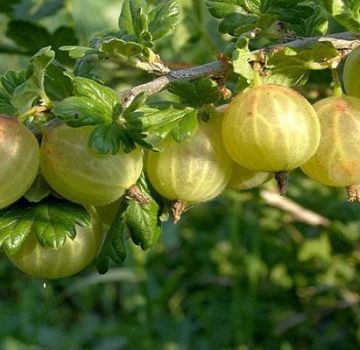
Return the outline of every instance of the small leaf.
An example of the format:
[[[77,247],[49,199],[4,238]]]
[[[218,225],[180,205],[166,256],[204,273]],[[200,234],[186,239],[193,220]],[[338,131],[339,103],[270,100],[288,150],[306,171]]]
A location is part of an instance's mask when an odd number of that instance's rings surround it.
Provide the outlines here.
[[[101,51],[103,53],[110,57],[118,56],[122,58],[129,58],[137,55],[141,55],[143,48],[140,44],[130,41],[126,41],[122,39],[114,37],[110,37],[103,40],[99,48]]]
[[[237,74],[246,79],[249,84],[253,79],[254,77],[254,72],[249,62],[251,55],[248,45],[249,39],[243,37],[242,40],[238,41],[237,49],[233,50],[232,59],[233,71]]]
[[[51,189],[41,174],[39,174],[36,178],[31,186],[24,195],[25,198],[30,202],[39,202],[45,198],[50,194],[51,190]]]
[[[112,111],[107,108],[104,108],[104,105],[96,100],[85,97],[70,96],[59,102],[54,103],[53,112],[58,118],[64,120],[69,125],[75,127],[87,125],[110,124],[112,121]]]
[[[155,196],[149,185],[143,172],[137,183],[138,189],[148,198],[149,202],[145,204],[140,204],[134,200],[131,200],[126,212],[126,221],[133,242],[138,245],[144,250],[148,249],[155,245],[158,241],[161,233],[161,223],[159,219],[160,211],[160,205],[153,196]]]
[[[149,14],[149,30],[152,35],[152,38],[154,41],[159,39],[170,32],[173,31],[180,19],[180,8],[177,0],[170,0],[159,4],[152,9]]]
[[[166,104],[162,106],[157,106],[158,108],[147,106],[143,106],[139,109],[133,112],[126,118],[128,123],[127,126],[127,130],[132,138],[140,145],[147,148],[151,148],[157,150],[159,146],[163,141],[171,132],[173,128],[177,127],[183,118],[194,111],[193,109],[188,107],[187,108],[177,107]]]
[[[174,140],[178,141],[176,142],[181,142],[193,136],[193,135],[196,131],[198,126],[198,123],[197,112],[194,110],[187,115],[183,117],[181,121],[172,129],[171,134]]]
[[[303,50],[291,48],[284,48],[271,54],[268,58],[266,66],[270,69],[271,75],[265,80],[269,83],[275,83],[290,86],[306,82],[310,70],[319,70],[331,68],[331,59],[336,58],[338,53],[331,43],[325,42],[319,42]]]
[[[243,33],[247,32],[257,27],[258,17],[256,16],[243,15],[239,13],[232,13],[224,18],[224,19],[219,26],[219,31],[222,33],[227,33],[231,35],[239,35]]]
[[[50,47],[47,47],[40,50],[36,55],[32,57],[31,62],[28,68],[26,80],[14,90],[11,102],[14,107],[16,107],[19,113],[23,113],[31,107],[34,100],[40,98],[47,99],[44,87],[44,80],[45,72],[47,67],[54,59],[55,55],[54,51],[50,50]]]
[[[144,18],[144,12],[147,8],[145,0],[124,0],[120,16],[118,22],[119,27],[121,31],[125,34],[129,35],[133,35],[139,39],[141,35],[147,28],[147,19]]]
[[[12,95],[17,87],[25,82],[27,77],[26,76],[26,70],[22,70],[17,72],[15,71],[10,71],[6,72],[4,76],[1,77],[1,82],[4,88],[9,95]]]
[[[110,153],[114,155],[118,152],[120,148],[126,153],[128,153],[135,149],[135,144],[129,136],[124,128],[116,123],[108,125],[101,125],[96,127],[90,136],[89,143],[90,148],[97,152],[102,154],[106,154]]]
[[[5,249],[8,254],[13,254],[20,249],[30,232],[35,233],[41,244],[48,247],[57,248],[65,244],[66,239],[75,237],[76,231],[75,225],[88,226],[91,224],[91,218],[89,213],[81,206],[68,201],[49,198],[39,203],[27,203],[21,200],[14,205],[0,211],[0,245]]]
[[[96,263],[97,269],[99,273],[104,274],[108,271],[111,263],[120,264],[126,259],[125,237],[126,225],[126,217],[125,212],[128,205],[128,201],[124,200],[121,204],[111,225],[104,242],[101,250],[97,258]]]
[[[242,5],[243,1],[235,0],[206,0],[205,2],[210,12],[214,17],[219,18],[223,18],[229,15],[234,13],[247,14],[246,10],[242,7]]]
[[[328,12],[333,16],[335,20],[341,24],[350,31],[360,34],[360,2],[357,0],[322,0],[323,3]]]
[[[101,53],[100,52],[100,51],[96,49],[90,47],[78,46],[61,46],[59,49],[63,51],[68,51],[70,57],[75,58],[73,59],[78,59],[88,55]]]
[[[200,107],[206,104],[215,103],[219,101],[221,97],[221,94],[219,86],[216,82],[209,78],[202,78],[192,81],[181,80],[172,83],[169,88],[169,91],[179,96],[181,103],[194,107]]]
[[[44,82],[44,86],[47,96],[53,101],[59,101],[65,99],[73,94],[73,87],[72,82],[69,76],[65,74],[67,72],[65,70],[52,62],[46,69]]]
[[[148,96],[143,92],[141,93],[135,97],[131,104],[126,109],[124,112],[124,116],[126,117],[130,116],[130,112],[131,113],[143,106],[146,101]]]
[[[16,113],[16,109],[12,106],[10,99],[10,96],[4,91],[0,90],[0,114],[10,115],[14,115]]]
[[[95,101],[103,105],[103,109],[108,109],[109,112],[113,110],[113,109],[119,102],[118,96],[114,90],[95,81],[94,80],[81,77],[75,77],[73,80],[74,95],[81,97],[86,97]]]

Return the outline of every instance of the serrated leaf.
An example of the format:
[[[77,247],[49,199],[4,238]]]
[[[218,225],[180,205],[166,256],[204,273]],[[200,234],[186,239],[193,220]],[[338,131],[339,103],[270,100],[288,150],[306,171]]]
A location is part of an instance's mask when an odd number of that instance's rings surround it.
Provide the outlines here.
[[[0,211],[0,244],[9,255],[13,254],[21,247],[30,232],[35,233],[41,244],[48,247],[57,248],[63,245],[68,237],[74,239],[76,232],[75,224],[83,226],[89,226],[91,222],[90,214],[81,206],[68,201],[53,199],[54,198],[37,203],[27,204],[21,201],[14,205]]]
[[[0,114],[10,115],[14,115],[16,113],[16,109],[12,106],[10,99],[10,96],[4,91],[0,90]]]
[[[323,0],[322,2],[327,10],[334,18],[338,22],[342,25],[349,30],[360,34],[360,0]]]
[[[93,80],[82,77],[75,77],[73,80],[73,92],[75,96],[68,97],[61,101],[54,104],[53,113],[59,118],[66,121],[71,126],[93,125],[104,124],[111,124],[113,120],[113,112],[118,109],[117,107],[119,103],[118,97],[115,91]]]
[[[152,9],[149,14],[149,30],[151,34],[154,41],[159,39],[167,34],[173,30],[174,30],[180,19],[180,7],[177,0],[171,0],[159,4]]]
[[[99,48],[100,51],[105,54],[109,57],[119,56],[119,57],[127,59],[134,56],[141,55],[143,50],[143,46],[137,43],[130,41],[126,41],[122,39],[113,37],[111,38],[104,39]]]
[[[179,96],[181,103],[187,105],[194,107],[200,107],[205,104],[215,103],[218,102],[221,97],[221,94],[219,86],[216,82],[209,78],[203,78],[192,81],[181,80],[172,83],[169,88],[169,91]]]
[[[159,146],[163,141],[180,122],[183,118],[194,111],[191,107],[184,108],[182,107],[176,108],[173,106],[165,106],[167,105],[157,108],[148,106],[144,106],[132,113],[127,118],[128,123],[127,126],[127,130],[132,138],[140,145],[147,148],[151,148],[157,150]]]
[[[148,203],[144,204],[140,204],[134,200],[131,200],[125,213],[126,215],[126,221],[133,242],[138,245],[144,250],[148,249],[155,245],[158,241],[161,233],[161,223],[159,219],[160,211],[160,205],[153,196],[154,195],[145,177],[143,172],[137,183],[137,186],[141,193],[147,197]]]
[[[50,50],[50,47],[47,47],[40,50],[37,54],[32,57],[31,62],[28,68],[26,80],[21,85],[17,86],[13,93],[11,100],[12,105],[17,109],[19,113],[22,113],[29,109],[32,105],[33,101],[37,98],[47,99],[44,87],[44,80],[45,72],[47,67],[54,59],[55,55],[54,51]]]
[[[309,73],[309,70],[319,70],[331,68],[331,59],[337,57],[338,53],[331,43],[327,43],[321,42],[322,43],[317,43],[306,49],[302,50],[291,48],[284,48],[276,52],[271,54],[268,58],[266,66],[270,69],[271,75],[265,79],[269,83],[275,83],[290,86],[302,83],[305,83]]]
[[[126,227],[126,217],[125,212],[129,202],[124,200],[120,205],[118,210],[108,232],[99,255],[96,260],[96,266],[99,273],[104,274],[108,271],[111,263],[120,264],[126,259],[125,237]]]
[[[89,146],[95,151],[102,154],[116,154],[121,148],[123,152],[128,153],[135,149],[135,143],[129,136],[124,128],[116,123],[108,125],[101,125],[96,127],[91,134],[89,140]]]
[[[97,101],[103,105],[104,109],[108,109],[109,113],[112,112],[113,108],[118,104],[119,104],[119,100],[117,95],[115,91],[110,88],[99,83],[93,80],[82,77],[75,77],[73,80],[74,96],[85,97]]]
[[[58,118],[65,121],[69,125],[75,127],[87,125],[109,124],[112,123],[112,111],[107,108],[104,108],[104,105],[96,100],[85,97],[72,96],[64,99],[64,100],[54,103],[53,112]]]
[[[73,94],[73,87],[72,82],[69,76],[63,73],[67,72],[62,68],[52,63],[46,68],[44,80],[44,85],[45,91],[47,95],[51,100],[55,101],[59,101],[65,99]]]
[[[119,27],[121,31],[125,34],[129,35],[133,35],[139,39],[142,33],[147,30],[147,20],[144,13],[147,8],[145,0],[124,0],[120,16],[118,22]]]
[[[9,95],[12,95],[17,87],[26,81],[26,70],[22,70],[17,72],[15,71],[9,71],[4,74],[5,75],[1,77],[1,82],[4,88]]]

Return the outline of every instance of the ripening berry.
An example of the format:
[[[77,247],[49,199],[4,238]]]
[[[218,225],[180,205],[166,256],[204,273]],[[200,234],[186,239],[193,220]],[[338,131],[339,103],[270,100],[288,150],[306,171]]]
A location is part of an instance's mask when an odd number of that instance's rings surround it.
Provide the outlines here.
[[[320,127],[317,115],[310,103],[301,95],[292,89],[278,85],[258,85],[238,95],[232,100],[224,114],[223,127],[223,138],[226,148],[230,155],[239,165],[252,170],[274,172],[289,171],[303,164],[315,153],[320,141]]]
[[[353,97],[344,96],[340,97],[331,97],[321,100],[313,105],[318,114],[321,126],[321,139],[319,148],[310,160],[302,166],[302,170],[310,177],[326,185],[343,187],[360,183],[360,99]]]
[[[221,193],[227,184],[231,174],[232,160],[226,152],[221,138],[220,129],[220,121],[215,118],[206,123],[202,123],[192,138],[179,143],[175,141],[170,137],[164,142],[162,151],[158,153],[152,152],[148,153],[146,163],[147,173],[151,183],[154,187],[161,195],[170,200],[179,200],[188,203],[197,203],[206,201],[215,197]]]

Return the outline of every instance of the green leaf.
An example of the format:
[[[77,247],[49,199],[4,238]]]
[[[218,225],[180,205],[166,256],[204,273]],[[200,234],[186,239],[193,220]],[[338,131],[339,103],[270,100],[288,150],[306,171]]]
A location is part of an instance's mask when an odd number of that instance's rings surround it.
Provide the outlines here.
[[[131,113],[143,106],[146,101],[148,96],[143,92],[142,92],[134,98],[134,99],[129,106],[125,109],[124,114],[125,117],[129,117]]]
[[[197,111],[194,110],[182,118],[182,120],[171,130],[171,134],[174,140],[178,141],[176,142],[181,142],[193,136],[197,129],[198,125]]]
[[[238,13],[233,13],[227,16],[226,16],[224,20],[220,23],[219,28],[220,33],[227,33],[231,35],[239,35],[243,33],[247,32],[257,27],[258,17],[250,15],[245,15]]]
[[[360,34],[360,0],[322,0],[323,3],[328,12],[333,16],[335,20],[349,30],[354,32]]]
[[[331,68],[331,59],[337,57],[338,53],[331,43],[319,42],[304,50],[289,48],[284,48],[271,54],[268,58],[266,65],[271,74],[266,80],[269,83],[275,83],[290,86],[305,82],[308,76],[310,70],[319,70]]]
[[[24,195],[25,198],[30,202],[35,202],[35,203],[39,202],[45,198],[51,193],[51,189],[49,185],[47,183],[44,178],[41,174],[39,174],[34,181],[31,186]]]
[[[57,51],[60,46],[65,45],[74,45],[78,43],[74,29],[69,27],[62,26],[56,29],[54,33],[50,34],[46,28],[36,23],[22,20],[14,20],[9,22],[6,33],[8,37],[15,41],[17,45],[26,50],[25,52],[32,55],[42,48],[50,45],[54,51]],[[57,56],[57,60],[66,64],[71,64],[73,60],[69,60],[68,56],[61,52],[59,52]]]
[[[108,87],[104,86],[93,80],[82,77],[75,77],[73,80],[73,92],[75,96],[68,97],[61,101],[54,104],[53,113],[59,118],[66,121],[71,126],[93,125],[104,124],[111,124],[113,120],[113,114],[114,110],[118,110],[119,101],[116,92]]]
[[[149,14],[149,30],[152,36],[152,40],[157,40],[174,30],[180,19],[180,8],[177,0],[170,0],[159,4],[152,9]]]
[[[34,204],[27,203],[23,201],[18,202],[14,205],[0,211],[0,246],[3,247],[8,254],[14,254],[23,244],[30,232],[35,233],[41,244],[48,247],[57,248],[65,244],[67,238],[73,239],[76,234],[76,229],[75,225],[88,226],[91,224],[91,218],[89,213],[81,206],[68,201],[53,199],[55,198],[49,198],[44,201]]]
[[[219,101],[221,97],[221,94],[219,86],[215,81],[209,78],[203,78],[192,81],[182,80],[173,82],[169,87],[169,91],[179,96],[181,103],[194,107],[200,107],[205,104],[215,103]]]
[[[16,113],[16,109],[12,106],[10,99],[10,96],[4,91],[0,90],[0,114],[10,115],[14,115]]]
[[[68,51],[69,56],[75,59],[78,59],[88,55],[101,53],[100,52],[98,49],[90,48],[92,47],[80,46],[71,46],[65,45],[67,46],[61,46],[59,49],[63,51]]]
[[[55,53],[51,50],[49,46],[40,50],[36,55],[32,57],[31,62],[28,67],[26,79],[21,85],[17,86],[13,93],[11,100],[12,105],[17,109],[19,113],[23,113],[31,107],[35,99],[40,98],[46,101],[48,100],[44,87],[44,80],[45,72],[47,67],[54,59]]]
[[[99,153],[104,154],[109,154],[107,153],[116,154],[121,148],[123,152],[128,153],[135,149],[135,143],[129,136],[125,129],[120,125],[115,123],[108,125],[101,125],[96,127],[90,136],[89,143],[90,148]]]
[[[145,30],[146,32],[148,28],[147,17],[144,13],[147,8],[145,0],[124,0],[120,16],[118,22],[119,27],[122,32],[127,35],[134,36],[139,39]]]
[[[163,141],[171,132],[174,128],[176,128],[183,118],[194,112],[194,109],[190,108],[177,107],[166,104],[157,108],[149,106],[144,106],[132,113],[126,118],[128,123],[127,125],[127,129],[131,137],[140,145],[147,148],[151,148],[157,150],[159,146]],[[185,132],[183,136],[190,134]]]
[[[14,20],[9,22],[7,28],[6,35],[17,43],[21,47],[25,48],[29,54],[34,54],[43,47],[51,45],[51,36],[45,27],[37,24],[25,21],[19,20]]]
[[[99,273],[104,274],[108,271],[111,263],[120,264],[126,259],[125,237],[126,227],[126,216],[125,212],[129,202],[125,200],[121,202],[121,203],[113,221],[108,232],[99,255],[96,260],[96,266]]]
[[[206,0],[205,2],[210,12],[214,17],[219,18],[223,18],[234,13],[247,14],[247,11],[241,5],[245,2],[242,0]]]
[[[127,59],[133,56],[141,55],[143,48],[140,44],[131,41],[127,41],[114,37],[104,39],[98,49],[109,57],[114,57],[118,56],[124,59],[125,58]]]
[[[58,118],[65,121],[69,125],[75,127],[87,125],[110,124],[112,121],[112,111],[107,108],[104,108],[104,105],[99,101],[85,97],[70,96],[64,99],[64,100],[54,103],[53,112]]]
[[[103,105],[104,109],[108,109],[108,111],[112,113],[113,108],[118,104],[119,104],[119,100],[117,94],[114,90],[95,81],[94,80],[81,77],[75,77],[73,80],[74,96],[85,97],[97,101]]]
[[[26,70],[22,70],[17,72],[15,71],[10,71],[6,72],[4,76],[1,77],[1,82],[4,88],[9,95],[12,95],[17,87],[26,81],[27,77],[26,76]]]
[[[70,77],[66,73],[64,69],[58,65],[52,63],[46,68],[45,75],[44,86],[46,94],[53,101],[59,101],[65,99],[73,94],[73,85]]]
[[[249,62],[251,55],[248,45],[249,39],[244,38],[238,42],[238,48],[233,51],[232,58],[233,71],[237,74],[246,79],[249,84],[253,79],[254,77],[254,72]]]
[[[161,233],[161,223],[159,219],[160,211],[160,205],[154,197],[154,194],[145,177],[143,172],[137,183],[137,186],[141,193],[148,198],[149,202],[145,204],[140,204],[134,200],[131,200],[126,211],[126,221],[133,242],[138,245],[144,250],[148,249],[155,245],[158,241]]]

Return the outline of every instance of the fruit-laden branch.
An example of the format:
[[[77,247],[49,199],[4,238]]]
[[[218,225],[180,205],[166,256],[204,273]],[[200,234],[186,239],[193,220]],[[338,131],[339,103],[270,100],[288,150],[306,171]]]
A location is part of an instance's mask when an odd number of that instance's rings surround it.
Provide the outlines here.
[[[168,74],[155,79],[147,83],[137,86],[125,91],[119,93],[125,108],[129,106],[136,96],[143,92],[149,95],[151,95],[161,91],[172,82],[178,80],[191,80],[203,77],[216,77],[223,76],[228,68],[228,64],[222,61],[216,61],[206,64],[185,69],[177,70],[171,70]],[[270,52],[286,47],[297,48],[304,48],[316,42],[331,42],[336,49],[346,51],[345,54],[349,52],[356,47],[360,45],[360,36],[350,32],[343,32],[325,36],[321,36],[297,39],[289,42],[269,46],[251,52],[254,61],[256,60],[263,61],[262,57]]]

